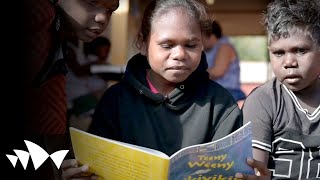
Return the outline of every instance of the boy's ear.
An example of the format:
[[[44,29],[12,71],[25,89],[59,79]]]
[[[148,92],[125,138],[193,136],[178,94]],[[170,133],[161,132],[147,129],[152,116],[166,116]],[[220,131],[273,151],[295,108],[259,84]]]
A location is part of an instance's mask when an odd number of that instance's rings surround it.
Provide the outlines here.
[[[147,46],[145,42],[144,42],[141,48],[140,53],[145,56],[147,55]]]

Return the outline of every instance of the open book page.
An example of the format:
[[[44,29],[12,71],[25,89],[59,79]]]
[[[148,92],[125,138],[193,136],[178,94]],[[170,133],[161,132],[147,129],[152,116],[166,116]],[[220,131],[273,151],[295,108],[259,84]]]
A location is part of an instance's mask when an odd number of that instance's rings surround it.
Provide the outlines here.
[[[126,179],[167,180],[169,164],[169,157],[163,153],[158,151],[125,143],[120,142],[97,136],[71,127],[70,130],[71,139],[74,152],[76,159],[82,164],[89,164],[89,171],[95,173],[101,179],[121,180]]]
[[[245,125],[236,131],[223,138],[213,142],[192,146],[182,149],[171,156],[169,179],[172,180],[201,180],[205,179],[210,180],[237,180],[234,176],[238,171],[247,174],[254,174],[253,170],[246,162],[246,158],[251,157],[252,159],[252,133],[250,122]]]

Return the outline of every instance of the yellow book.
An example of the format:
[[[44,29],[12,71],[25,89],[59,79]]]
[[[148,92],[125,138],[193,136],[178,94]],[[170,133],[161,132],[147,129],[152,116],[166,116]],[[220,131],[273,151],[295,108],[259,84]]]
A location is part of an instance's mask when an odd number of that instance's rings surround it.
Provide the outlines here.
[[[170,157],[159,151],[147,148],[125,143],[97,136],[75,128],[70,127],[71,139],[75,157],[80,163],[89,165],[89,171],[97,175],[99,179],[114,180],[189,180],[216,180],[220,179],[231,180],[237,180],[234,176],[236,172],[240,172],[248,174],[253,174],[253,169],[247,165],[246,160],[247,156],[252,158],[251,135],[251,127],[249,122],[241,128],[227,136],[216,141],[203,144],[194,145],[181,149]]]

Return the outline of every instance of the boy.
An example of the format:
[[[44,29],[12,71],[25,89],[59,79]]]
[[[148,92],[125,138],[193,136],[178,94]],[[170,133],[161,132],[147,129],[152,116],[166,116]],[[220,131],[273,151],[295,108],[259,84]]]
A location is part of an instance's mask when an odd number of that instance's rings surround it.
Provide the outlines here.
[[[272,179],[314,179],[320,177],[319,170],[320,156],[319,152],[320,144],[320,36],[320,4],[318,0],[299,0],[295,1],[287,0],[276,0],[269,4],[264,19],[265,24],[268,34],[268,47],[273,71],[276,77],[260,87],[250,94],[245,103],[243,108],[244,122],[253,121],[253,151],[255,159],[263,162],[270,170],[272,175]]]

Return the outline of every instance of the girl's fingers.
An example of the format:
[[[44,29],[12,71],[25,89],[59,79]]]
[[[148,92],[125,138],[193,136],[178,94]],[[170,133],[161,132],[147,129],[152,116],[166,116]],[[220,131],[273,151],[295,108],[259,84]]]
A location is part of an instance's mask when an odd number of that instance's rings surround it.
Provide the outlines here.
[[[78,167],[79,163],[76,159],[67,159],[69,160],[64,160],[62,163],[61,167],[63,170],[66,169],[74,167]]]
[[[68,168],[63,170],[62,173],[62,178],[65,180],[72,178],[77,178],[82,177],[82,174],[83,173],[84,173],[88,172],[89,168],[87,165],[82,165],[84,166],[78,167]],[[84,178],[91,178],[89,177],[83,177]]]

